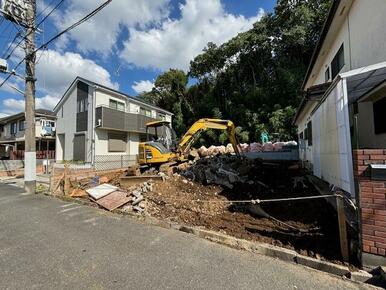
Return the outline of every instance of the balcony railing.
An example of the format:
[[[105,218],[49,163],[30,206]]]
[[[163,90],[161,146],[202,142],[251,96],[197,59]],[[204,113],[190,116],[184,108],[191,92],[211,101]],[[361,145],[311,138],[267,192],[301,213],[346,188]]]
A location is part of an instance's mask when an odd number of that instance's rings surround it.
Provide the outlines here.
[[[146,123],[157,120],[156,119],[136,113],[129,113],[115,109],[103,106],[98,106],[100,107],[96,107],[95,117],[95,126],[99,128],[116,130],[128,132],[146,133]]]

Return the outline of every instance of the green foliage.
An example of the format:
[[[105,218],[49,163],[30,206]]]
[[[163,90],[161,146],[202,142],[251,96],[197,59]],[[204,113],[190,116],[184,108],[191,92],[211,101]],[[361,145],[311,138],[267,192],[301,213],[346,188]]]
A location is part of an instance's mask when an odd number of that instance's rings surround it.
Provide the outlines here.
[[[183,134],[190,125],[200,118],[209,117],[228,119],[232,120],[238,126],[237,134],[241,142],[260,141],[261,132],[277,133],[282,140],[294,138],[295,131],[291,126],[291,121],[301,97],[301,86],[310,58],[332,0],[278,0],[274,13],[267,14],[248,31],[239,34],[227,42],[219,46],[213,43],[209,43],[202,53],[191,61],[188,75],[179,70],[170,70],[160,75],[156,80],[154,90],[140,97],[175,113],[173,125],[179,135]],[[210,131],[199,141],[217,141],[223,144],[227,143],[228,139],[225,133]],[[187,88],[188,77],[197,79],[197,83]]]

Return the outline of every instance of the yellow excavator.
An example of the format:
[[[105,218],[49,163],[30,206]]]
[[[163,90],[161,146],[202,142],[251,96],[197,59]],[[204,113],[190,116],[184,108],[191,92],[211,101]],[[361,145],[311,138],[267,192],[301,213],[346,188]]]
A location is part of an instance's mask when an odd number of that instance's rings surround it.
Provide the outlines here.
[[[237,139],[235,133],[235,127],[232,121],[228,120],[212,119],[204,118],[195,122],[178,143],[176,141],[176,135],[169,121],[157,121],[146,123],[146,129],[147,141],[139,143],[139,155],[138,160],[140,166],[160,166],[166,163],[173,162],[183,162],[187,160],[191,147],[198,138],[200,134],[208,129],[226,130],[235,153],[240,156]]]

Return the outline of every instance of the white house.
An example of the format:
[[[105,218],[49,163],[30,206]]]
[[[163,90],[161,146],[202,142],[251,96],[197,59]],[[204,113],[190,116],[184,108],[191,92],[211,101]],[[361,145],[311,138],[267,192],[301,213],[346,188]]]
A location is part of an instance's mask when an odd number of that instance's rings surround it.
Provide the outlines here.
[[[91,165],[102,168],[126,166],[131,162],[136,160],[139,142],[145,140],[145,124],[150,121],[158,119],[163,119],[171,122],[172,113],[141,101],[126,94],[77,76],[64,94],[54,109],[57,119],[57,134],[56,161],[82,161]]]
[[[297,127],[301,146],[300,157],[316,176],[348,193],[361,209],[358,220],[361,227],[361,239],[364,263],[372,263],[381,256],[384,264],[386,245],[386,205],[385,170],[381,168],[386,166],[386,36],[385,32],[386,22],[386,0],[334,0],[312,58],[303,84],[304,96],[294,120]]]
[[[21,112],[0,119],[0,159],[13,159],[20,160],[24,159],[25,139],[25,112]],[[43,109],[35,109],[35,127],[36,147],[37,159],[54,159],[55,151],[55,127],[56,119],[55,114],[51,111]]]

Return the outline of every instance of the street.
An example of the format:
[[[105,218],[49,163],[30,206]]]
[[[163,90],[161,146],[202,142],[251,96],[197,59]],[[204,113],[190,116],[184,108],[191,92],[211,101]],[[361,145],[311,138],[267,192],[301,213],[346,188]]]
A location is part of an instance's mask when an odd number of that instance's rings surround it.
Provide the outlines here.
[[[95,208],[67,202],[41,195],[26,195],[21,188],[0,183],[0,221],[1,225],[0,238],[0,281],[2,289],[132,289],[303,289],[365,289],[364,285],[358,284],[301,266],[259,255],[254,255],[222,246],[181,232],[151,226],[131,218],[109,213]]]

